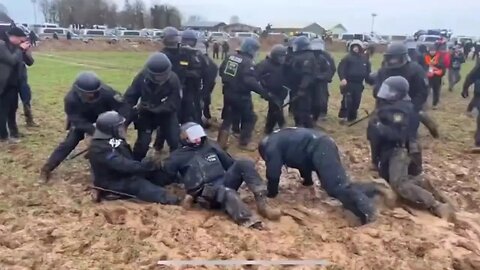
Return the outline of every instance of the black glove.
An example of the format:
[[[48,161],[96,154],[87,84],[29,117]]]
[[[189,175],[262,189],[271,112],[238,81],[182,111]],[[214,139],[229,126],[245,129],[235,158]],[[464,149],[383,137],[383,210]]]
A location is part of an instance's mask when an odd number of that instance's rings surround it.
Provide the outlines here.
[[[463,98],[467,98],[469,95],[468,89],[464,90],[466,89],[464,89],[461,94],[461,95]]]

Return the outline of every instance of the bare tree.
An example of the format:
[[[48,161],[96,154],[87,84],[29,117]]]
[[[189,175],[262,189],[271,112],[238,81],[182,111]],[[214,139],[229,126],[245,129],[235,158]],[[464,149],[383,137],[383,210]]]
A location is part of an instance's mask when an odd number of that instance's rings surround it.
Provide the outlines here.
[[[144,20],[145,6],[145,2],[144,4],[143,0],[135,0],[134,4],[133,5],[134,14],[135,14],[134,26],[138,28],[144,28],[145,26]]]
[[[157,28],[163,28],[169,26],[173,26],[179,28],[181,25],[181,15],[178,9],[174,7],[166,5],[155,5],[150,9],[151,13],[152,27]]]

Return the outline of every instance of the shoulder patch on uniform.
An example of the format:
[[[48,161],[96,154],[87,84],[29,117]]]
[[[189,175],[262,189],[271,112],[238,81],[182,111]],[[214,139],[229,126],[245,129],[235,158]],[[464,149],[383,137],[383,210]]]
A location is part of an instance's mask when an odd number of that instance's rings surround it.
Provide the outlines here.
[[[225,67],[224,74],[228,75],[232,77],[235,77],[237,74],[239,66],[239,63],[234,61],[229,60],[226,65]]]
[[[393,122],[395,123],[399,123],[403,121],[404,117],[403,113],[394,113],[393,116]]]
[[[229,60],[233,61],[237,63],[242,63],[243,59],[234,55],[233,55],[229,57]]]
[[[117,93],[118,94],[115,94],[113,98],[118,102],[123,102],[123,96],[122,95]]]
[[[117,139],[113,138],[109,140],[109,144],[114,148],[115,148],[119,147],[122,141],[121,139]]]

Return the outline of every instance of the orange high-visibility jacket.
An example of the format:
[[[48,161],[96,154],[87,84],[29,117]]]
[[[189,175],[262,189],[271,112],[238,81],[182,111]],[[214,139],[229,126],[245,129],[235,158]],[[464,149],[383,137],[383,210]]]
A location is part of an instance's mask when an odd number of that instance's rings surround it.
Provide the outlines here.
[[[429,68],[427,75],[430,78],[434,76],[443,76],[444,74],[444,70],[442,58],[440,53],[438,51],[433,57],[429,54],[426,54],[424,59],[426,64]]]

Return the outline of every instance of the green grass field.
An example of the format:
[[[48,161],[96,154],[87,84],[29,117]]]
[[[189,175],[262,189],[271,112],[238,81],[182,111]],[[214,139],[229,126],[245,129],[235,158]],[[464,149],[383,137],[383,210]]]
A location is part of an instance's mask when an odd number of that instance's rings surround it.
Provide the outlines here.
[[[408,244],[424,234],[426,228],[410,220],[397,221],[389,211],[382,214],[375,229],[399,232],[388,236],[399,242],[378,244],[365,239],[365,245],[374,244],[379,253],[355,255],[347,243],[352,231],[346,228],[341,214],[324,205],[327,223],[320,218],[315,222],[299,225],[290,219],[268,224],[271,228],[282,227],[280,231],[263,234],[242,229],[240,236],[230,232],[240,230],[223,217],[212,222],[221,230],[214,233],[198,234],[197,228],[207,214],[197,215],[173,207],[141,208],[122,202],[117,202],[128,212],[126,225],[114,226],[97,219],[103,208],[92,203],[85,189],[89,181],[87,163],[81,158],[62,164],[55,172],[50,185],[38,185],[37,179],[40,168],[53,149],[65,136],[65,116],[63,112],[63,98],[77,74],[84,70],[94,70],[106,83],[123,93],[150,53],[118,52],[42,52],[35,55],[36,63],[29,71],[29,79],[33,92],[33,107],[36,121],[41,124],[40,128],[26,129],[23,124],[23,115],[17,115],[21,130],[25,135],[20,145],[0,145],[0,269],[158,269],[148,267],[163,254],[176,258],[196,258],[204,256],[228,258],[239,256],[248,248],[238,250],[238,241],[245,241],[257,248],[259,256],[271,258],[287,258],[327,257],[350,269],[349,258],[353,256],[369,268],[391,262],[391,259],[402,259],[407,266],[420,265],[424,267],[407,269],[440,269],[451,263],[452,256],[441,259],[435,257],[417,258],[414,251],[404,250]],[[430,112],[440,125],[441,137],[438,141],[433,139],[421,128],[421,139],[424,150],[425,174],[454,199],[460,211],[476,213],[480,205],[478,164],[480,159],[466,152],[473,143],[474,120],[464,115],[468,101],[460,97],[461,81],[452,93],[444,85],[439,109]],[[338,88],[338,77],[330,86],[329,117],[321,125],[338,143],[344,161],[353,178],[362,180],[372,178],[369,167],[369,150],[365,135],[366,121],[350,128],[338,124],[337,114],[341,99]],[[295,189],[285,188],[285,193],[275,202],[279,207],[288,208],[300,202],[313,209],[317,205],[300,196]],[[255,95],[255,109],[258,115],[255,140],[261,139],[267,103]],[[219,118],[222,102],[220,83],[217,84],[213,99],[213,113]],[[211,246],[215,253],[208,255],[196,245],[196,240],[184,236],[193,233]],[[366,87],[361,109],[372,110],[374,104],[370,89]],[[378,69],[381,59],[378,55],[373,58],[373,69]],[[435,242],[435,237],[441,237],[433,233],[426,233],[427,241]],[[153,223],[143,222],[144,213],[151,220],[151,212],[156,218]],[[463,77],[473,66],[470,60],[463,68]],[[329,253],[328,249],[345,253],[345,257],[336,257],[335,252]],[[181,249],[178,245],[192,244],[192,249]],[[337,64],[343,54],[334,53]],[[344,244],[327,240],[333,236]],[[327,237],[317,235],[322,230],[327,232]],[[146,237],[140,227],[149,229]],[[285,253],[284,249],[291,250],[293,255]],[[166,227],[169,231],[165,235],[161,233]],[[235,139],[231,139],[231,145],[236,145]],[[403,251],[394,251],[392,245]],[[233,153],[240,153],[233,146]],[[105,246],[117,246],[108,250]],[[214,130],[210,136],[217,137]],[[165,237],[174,243],[167,243]]]

